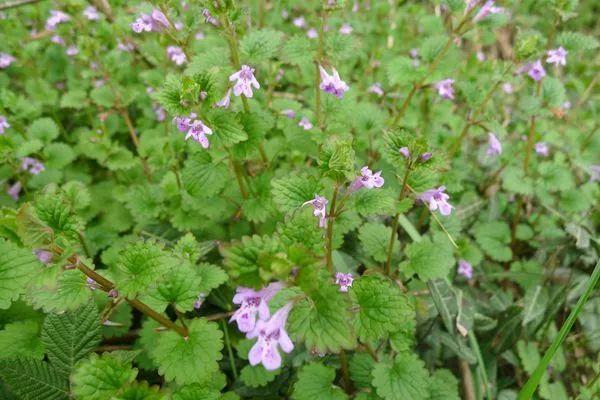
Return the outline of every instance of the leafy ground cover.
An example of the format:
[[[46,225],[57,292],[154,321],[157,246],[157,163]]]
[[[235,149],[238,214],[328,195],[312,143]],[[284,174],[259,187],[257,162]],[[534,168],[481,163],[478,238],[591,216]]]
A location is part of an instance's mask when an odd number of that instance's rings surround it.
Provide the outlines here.
[[[280,399],[309,400],[598,399],[600,395],[600,312],[598,248],[600,145],[598,130],[598,5],[593,1],[376,0],[198,1],[14,1],[0,3],[0,393],[1,399],[152,400]]]

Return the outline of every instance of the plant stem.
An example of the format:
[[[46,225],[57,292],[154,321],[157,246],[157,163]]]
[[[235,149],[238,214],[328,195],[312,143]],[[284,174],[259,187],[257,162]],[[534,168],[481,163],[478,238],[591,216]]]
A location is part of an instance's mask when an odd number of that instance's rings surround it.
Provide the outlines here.
[[[318,30],[318,42],[317,55],[315,59],[315,112],[316,124],[319,128],[323,129],[321,107],[320,70],[319,68],[323,60],[324,52],[324,28],[326,17],[325,9],[320,12],[320,22]]]
[[[333,274],[333,264],[332,260],[333,242],[333,229],[335,218],[335,214],[336,204],[339,190],[339,186],[336,182],[336,185],[334,189],[333,196],[328,216],[327,217],[327,226],[326,259],[326,264],[328,269],[331,274]]]
[[[465,360],[459,359],[459,365],[462,377],[464,397],[465,400],[476,400],[474,390],[473,388],[474,386],[472,373],[469,364]]]
[[[518,395],[517,400],[528,400],[532,398],[541,379],[553,357],[567,336],[584,305],[587,301],[595,287],[600,279],[600,260],[596,265],[588,281],[588,285],[576,304],[575,308],[571,312],[562,326],[560,330],[550,346],[538,364],[532,375],[527,381]]]
[[[523,169],[525,174],[527,177],[530,158],[534,145],[535,134],[536,124],[536,115],[533,115],[530,120],[530,127],[528,136],[527,140],[527,144],[523,166]],[[536,88],[536,96],[539,97],[541,90],[541,81],[538,81]]]
[[[232,373],[236,381],[238,378],[238,374],[237,369],[235,364],[235,360],[233,352],[231,345],[230,340],[227,323],[223,320],[221,321],[222,325],[222,328],[224,332],[224,336],[225,342],[228,352],[230,367],[232,371]]]
[[[394,244],[396,237],[400,213],[398,211],[394,217],[392,224],[392,230],[390,240],[388,245],[386,262],[385,267],[385,274],[389,276],[391,267],[391,261]],[[405,174],[403,178],[401,190],[399,195],[398,202],[402,201],[404,198],[406,190],[408,178],[411,170],[410,162],[407,161]]]
[[[129,132],[130,136],[139,156],[139,140],[136,133],[132,122],[128,112],[125,108],[121,108],[120,113],[124,119]],[[140,161],[142,166],[143,172],[148,182],[152,181],[150,169],[145,159],[140,156]]]
[[[349,377],[348,366],[348,362],[347,357],[345,352],[342,348],[339,355],[341,363],[342,375],[342,380],[344,389],[346,393],[351,393],[351,382]]]
[[[165,327],[176,332],[185,338],[189,335],[188,330],[184,327],[176,324],[144,303],[136,299],[125,299],[130,305],[149,317],[153,319]],[[77,256],[72,256],[67,260],[86,275],[102,286],[106,290],[108,291],[116,287],[113,283],[82,263]]]

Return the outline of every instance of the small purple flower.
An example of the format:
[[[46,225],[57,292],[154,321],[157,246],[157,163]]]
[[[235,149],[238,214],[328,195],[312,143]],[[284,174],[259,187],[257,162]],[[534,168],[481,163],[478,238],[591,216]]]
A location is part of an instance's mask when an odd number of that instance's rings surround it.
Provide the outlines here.
[[[421,154],[420,158],[421,162],[426,162],[432,158],[432,153],[430,152],[426,152],[422,154]]]
[[[527,73],[532,79],[536,81],[540,81],[546,74],[546,72],[540,60],[538,60],[533,63],[529,64],[527,68]]]
[[[51,263],[53,258],[53,256],[52,252],[42,249],[35,249],[33,252],[36,257],[39,261],[45,265],[47,265]]]
[[[399,149],[399,153],[404,157],[407,159],[411,158],[410,157],[410,152],[408,148],[409,147],[403,147]]]
[[[556,66],[560,65],[565,66],[566,64],[566,56],[568,53],[562,46],[556,49],[550,50],[547,52],[548,58],[546,59],[546,63],[549,63],[557,65]]]
[[[268,370],[275,370],[281,366],[282,360],[278,350],[279,346],[284,352],[289,353],[293,350],[294,346],[285,329],[287,318],[293,304],[289,303],[280,309],[267,321],[258,321],[255,328],[247,334],[247,338],[259,338],[251,349],[248,355],[250,365],[254,366],[260,363]]]
[[[298,124],[300,126],[305,130],[309,130],[313,128],[313,124],[305,117],[302,117]]]
[[[548,145],[544,142],[539,142],[535,144],[535,150],[537,154],[541,156],[546,157],[549,155],[549,149]]]
[[[484,53],[481,51],[477,51],[476,56],[477,59],[481,62],[485,61],[486,57]]]
[[[187,140],[191,137],[195,141],[201,144],[204,149],[208,148],[210,144],[208,139],[206,135],[212,135],[213,133],[211,129],[207,126],[200,120],[195,120],[191,125],[191,126],[184,139]]]
[[[349,288],[353,286],[352,285],[354,279],[352,273],[344,273],[338,272],[335,276],[335,283],[339,285],[340,287],[340,292],[348,292]]]
[[[213,17],[208,9],[204,8],[206,9],[203,9],[202,14],[203,15],[205,19],[205,23],[209,23],[213,25],[214,26],[219,26],[219,23],[216,18]]]
[[[503,12],[505,10],[501,7],[497,7],[494,5],[495,1],[493,0],[488,0],[481,8],[474,18],[473,20],[476,22],[480,21],[487,17],[490,14],[495,14]]]
[[[377,188],[381,188],[384,184],[384,178],[381,177],[381,171],[374,173],[367,166],[361,167],[361,176],[357,177],[350,186],[349,190],[352,192],[364,188],[370,189]]]
[[[107,296],[110,298],[116,298],[120,295],[119,294],[117,290],[113,288],[112,290],[111,288],[107,294]]]
[[[0,135],[4,134],[6,129],[8,129],[10,126],[5,116],[0,115]]]
[[[189,130],[190,129],[194,119],[196,118],[196,114],[195,113],[191,113],[188,117],[179,117],[179,116],[174,118],[173,121],[177,126],[178,130],[181,132],[185,132]]]
[[[286,109],[282,111],[281,110],[281,114],[290,119],[292,119],[296,117],[296,113],[294,110],[290,109]]]
[[[413,59],[418,59],[419,57],[419,50],[416,48],[412,48],[409,52],[410,57]]]
[[[329,75],[323,67],[319,66],[320,73],[321,79],[320,88],[327,93],[332,94],[339,98],[343,98],[344,93],[349,90],[349,86],[345,82],[341,80],[339,75],[336,69],[332,67],[332,75]]]
[[[165,109],[162,106],[155,104],[152,107],[152,108],[155,114],[157,121],[161,122],[165,120],[167,116]]]
[[[182,30],[184,26],[184,25],[181,21],[178,21],[174,22],[174,28],[178,31]]]
[[[43,163],[38,160],[34,158],[28,157],[23,157],[22,160],[21,164],[21,168],[23,171],[27,171],[31,174],[33,175],[37,175],[41,172],[45,170]]]
[[[570,109],[572,105],[570,101],[566,101],[562,104],[562,108],[566,110]]]
[[[285,70],[282,68],[281,67],[278,71],[277,75],[275,77],[275,81],[278,82],[282,79],[285,73]]]
[[[316,29],[314,28],[310,28],[307,32],[307,37],[311,39],[314,39],[318,37],[318,33]]]
[[[194,309],[199,310],[204,302],[206,295],[205,293],[200,293],[194,303],[194,306],[193,304]]]
[[[64,39],[60,36],[56,34],[50,38],[50,40],[51,42],[63,46],[65,45],[65,43]]]
[[[428,190],[417,196],[418,200],[424,203],[428,203],[430,211],[434,211],[439,209],[441,215],[447,216],[450,215],[453,207],[452,205],[448,203],[449,195],[445,193],[445,186],[441,186],[436,189],[432,189]]]
[[[69,21],[71,19],[70,15],[58,10],[51,10],[50,12],[51,16],[47,19],[46,24],[46,29],[49,30],[54,30],[58,24]]]
[[[462,258],[458,263],[458,267],[457,272],[461,275],[468,279],[471,279],[473,274],[473,269],[471,264]]]
[[[20,181],[17,181],[7,189],[7,193],[14,201],[18,201],[19,199],[20,192],[22,188],[22,185]]]
[[[132,30],[137,33],[154,31],[155,32],[161,32],[162,30],[171,26],[167,18],[163,12],[155,8],[150,15],[142,13],[131,25]]]
[[[384,94],[384,92],[379,82],[376,82],[368,88],[368,92],[376,94],[378,97],[382,97]]]
[[[255,70],[247,65],[242,65],[240,70],[231,75],[228,79],[232,82],[235,82],[233,90],[235,96],[239,96],[242,94],[248,98],[252,98],[253,94],[252,87],[259,90],[260,86],[254,75]]]
[[[187,59],[186,55],[181,47],[175,46],[168,46],[166,52],[167,50],[167,55],[176,65],[180,66],[184,64],[187,60]]]
[[[340,34],[345,35],[351,35],[353,31],[353,29],[351,25],[347,23],[345,23],[340,27],[339,32]]]
[[[91,21],[98,20],[100,19],[100,15],[98,11],[95,7],[91,6],[88,6],[83,12],[84,16],[89,20]]]
[[[236,321],[239,331],[246,333],[252,331],[256,326],[256,319],[257,313],[260,320],[267,320],[270,315],[268,306],[268,302],[284,285],[278,282],[274,282],[258,291],[244,287],[238,287],[233,298],[233,304],[239,304],[240,306],[231,317],[229,322]]]
[[[216,103],[215,102],[215,107],[224,108],[229,108],[230,104],[231,89],[228,89],[224,97]]]
[[[309,205],[309,204],[313,206],[313,215],[319,218],[319,227],[324,229],[327,225],[327,217],[326,213],[327,213],[326,207],[329,201],[324,197],[317,195],[315,195],[314,199],[308,201],[302,204],[302,206]]]
[[[355,0],[353,4],[352,11],[354,13],[358,12],[359,10],[359,4],[358,0]]]
[[[194,38],[197,40],[201,40],[205,39],[205,35],[204,32],[200,31],[199,31],[195,34]]]
[[[435,88],[437,89],[439,95],[444,99],[454,99],[454,90],[453,85],[455,81],[453,80],[455,79],[446,79],[441,81],[440,81],[435,84]]]
[[[91,278],[87,276],[86,281],[86,286],[91,290],[96,290],[99,286],[97,282]]]
[[[9,54],[5,53],[0,53],[0,69],[4,69],[8,67],[15,61],[16,61],[16,58]]]
[[[513,93],[514,89],[511,83],[505,82],[502,86],[502,90],[507,94],[509,94]]]
[[[588,170],[588,171],[590,175],[590,182],[593,182],[600,181],[600,164],[596,164],[598,165],[591,165]]]
[[[299,28],[305,28],[306,26],[306,21],[304,17],[302,16],[298,17],[293,19],[293,25]]]
[[[127,52],[132,52],[135,48],[134,44],[130,42],[123,42],[119,41],[117,44],[117,48],[122,51]]]
[[[70,46],[66,48],[68,49],[65,50],[65,54],[71,57],[76,55],[79,54],[79,51],[77,47],[73,45]]]
[[[501,143],[495,135],[491,132],[489,132],[488,135],[488,147],[486,153],[486,155],[491,156],[496,156],[501,154],[502,152],[502,147]]]

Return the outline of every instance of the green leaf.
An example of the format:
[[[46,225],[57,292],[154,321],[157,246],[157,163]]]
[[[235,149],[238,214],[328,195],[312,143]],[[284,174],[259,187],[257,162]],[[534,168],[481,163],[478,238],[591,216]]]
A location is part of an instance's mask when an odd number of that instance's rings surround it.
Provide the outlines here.
[[[542,81],[542,95],[545,102],[551,107],[559,107],[564,103],[566,96],[564,85],[562,83],[559,79],[552,77],[548,77]]]
[[[177,390],[173,394],[173,400],[221,400],[221,395],[220,391],[215,389],[196,384],[185,386]]]
[[[41,140],[37,139],[33,139],[24,142],[20,144],[18,148],[16,149],[15,154],[18,157],[23,157],[28,156],[37,152],[43,148],[45,144]]]
[[[104,353],[102,356],[92,353],[90,358],[84,360],[78,364],[71,377],[72,391],[76,399],[87,400],[111,400],[115,396],[121,392],[126,385],[132,383],[136,378],[138,371],[130,366],[129,363],[122,360],[117,357],[113,357],[110,353]]]
[[[211,127],[215,135],[221,140],[224,145],[232,145],[243,141],[248,140],[248,136],[235,114],[227,110],[214,110],[210,117],[208,125]]]
[[[94,89],[90,92],[90,97],[94,103],[98,105],[106,108],[110,108],[114,105],[115,97],[109,85],[105,85]]]
[[[14,359],[6,359],[0,360],[0,377],[16,395],[25,400],[69,400],[68,381],[61,376],[49,363],[41,361],[24,358],[16,358]]]
[[[354,176],[354,169],[355,153],[350,142],[333,142],[324,147],[319,156],[319,166],[324,176],[327,176],[339,182],[352,179]]]
[[[271,382],[279,375],[281,371],[279,369],[274,371],[268,371],[261,365],[255,366],[247,365],[240,371],[240,378],[244,384],[250,387],[255,388],[259,387],[264,386]]]
[[[431,377],[431,381],[429,384],[429,389],[430,395],[429,400],[460,400],[458,389],[458,381],[454,375],[447,369],[439,369],[434,372]]]
[[[594,50],[599,46],[599,42],[595,37],[586,35],[578,32],[567,31],[559,34],[557,38],[557,43],[564,47],[571,52]]]
[[[335,371],[332,367],[326,366],[320,363],[312,363],[302,367],[298,374],[298,379],[294,386],[294,390],[292,396],[292,400],[342,400],[348,398],[341,388],[333,385],[333,381],[335,377]]]
[[[42,264],[37,260],[32,251],[20,248],[11,242],[0,239],[0,309],[6,309],[10,306],[11,302],[17,299],[25,290],[26,285],[35,273],[42,268]]]
[[[134,382],[134,383],[124,388],[119,395],[116,396],[110,399],[113,400],[167,400],[168,396],[165,394],[160,392],[159,388],[155,386],[151,387],[145,382]]]
[[[547,307],[549,297],[547,288],[540,285],[537,285],[528,289],[523,300],[524,304],[523,319],[523,325],[535,320],[545,312]]]
[[[390,333],[397,331],[404,325],[410,322],[414,315],[414,309],[406,297],[401,292],[399,288],[390,281],[380,277],[374,276],[365,276],[356,280],[351,288],[350,293],[353,299],[358,305],[358,312],[356,318],[356,327],[357,333],[361,341],[366,342],[379,340],[384,338]]]
[[[422,241],[409,244],[405,250],[408,260],[401,263],[399,268],[409,276],[417,273],[421,280],[425,281],[438,278],[444,278],[447,276],[455,262],[450,248],[434,243],[427,239],[423,239]]]
[[[49,314],[45,319],[42,332],[42,339],[48,355],[48,359],[58,371],[68,377],[78,361],[86,357],[88,353],[92,352],[99,343],[101,339],[101,331],[100,316],[97,308],[94,302],[89,302],[77,311],[73,311],[62,314]]]
[[[240,43],[240,49],[241,57],[243,61],[256,64],[267,60],[273,56],[277,51],[283,35],[282,33],[271,29],[261,29],[259,30],[254,30],[244,36]]]
[[[351,349],[354,345],[356,340],[351,325],[352,319],[349,309],[349,303],[347,295],[339,291],[339,286],[333,284],[331,278],[325,274],[316,272],[311,269],[305,270],[300,272],[300,278],[303,282],[302,288],[309,298],[304,299],[295,304],[290,314],[288,322],[288,331],[292,337],[304,340],[307,348],[318,353],[339,352],[342,348]]]
[[[75,153],[70,146],[64,143],[55,142],[51,143],[44,148],[44,154],[46,158],[46,166],[50,168],[63,168],[72,162],[76,158]]]
[[[196,300],[200,292],[198,289],[201,283],[201,279],[196,272],[191,264],[187,263],[183,263],[174,270],[168,274],[153,288],[149,292],[141,298],[151,307],[160,312],[164,312],[168,305],[172,304],[176,306],[178,310],[185,311],[191,311]]]
[[[510,229],[507,223],[499,221],[491,221],[477,224],[473,230],[477,242],[485,253],[495,260],[501,262],[511,261],[512,256],[512,251],[509,246],[510,240]]]
[[[86,106],[87,93],[83,90],[74,89],[67,92],[62,96],[60,103],[60,108],[68,108],[81,109]]]
[[[423,42],[422,41],[420,54],[424,61],[431,62],[437,56],[444,46],[448,40],[448,37],[445,35],[435,35],[427,37]]]
[[[197,288],[196,288],[199,293],[203,293],[208,294],[211,290],[215,289],[221,285],[229,280],[229,277],[225,271],[219,267],[213,264],[205,263],[200,263],[197,268],[197,273],[200,278],[200,282]]]
[[[279,210],[285,213],[294,211],[301,207],[303,203],[312,199],[322,189],[322,185],[313,177],[305,175],[289,175],[282,178],[272,180],[271,182],[273,199]]]
[[[310,40],[304,35],[295,35],[288,39],[284,45],[282,51],[282,58],[289,63],[296,65],[311,63],[313,58],[312,54],[313,46]]]
[[[388,80],[391,85],[402,85],[419,82],[421,80],[426,76],[426,69],[420,66],[415,67],[412,59],[404,56],[399,56],[388,62],[385,68]]]
[[[116,264],[112,270],[115,276],[117,289],[121,295],[129,297],[135,297],[138,293],[147,291],[150,287],[154,286],[161,276],[169,271],[172,264],[167,255],[156,243],[149,241],[146,242],[140,241],[125,247],[119,254]]]
[[[359,237],[362,247],[366,254],[370,256],[375,260],[381,262],[385,262],[387,258],[387,252],[392,231],[391,227],[386,226],[381,223],[372,222],[368,222],[359,229]],[[395,239],[393,250],[395,253],[399,248],[399,242]]]
[[[375,364],[375,361],[372,356],[366,353],[355,353],[350,360],[349,365],[349,371],[351,378],[355,385],[359,388],[367,388],[371,387],[371,383],[372,379],[371,373]]]
[[[160,335],[155,346],[150,355],[153,360],[158,366],[159,374],[163,375],[167,381],[175,381],[181,385],[193,383],[201,383],[211,379],[212,375],[218,370],[218,362],[222,357],[221,351],[223,346],[222,338],[223,334],[216,324],[202,319],[195,319],[188,323],[189,337],[185,339],[177,333],[172,331],[165,332]]]
[[[361,190],[354,194],[354,206],[357,212],[363,216],[378,215],[388,215],[394,213],[395,201],[394,197],[396,197],[390,190],[384,189],[375,189],[371,190]]]
[[[249,280],[247,284],[251,282],[256,285],[260,285],[259,278],[269,281],[274,275],[283,277],[288,275],[291,270],[292,266],[283,251],[281,243],[271,236],[261,236],[255,235],[251,237],[242,237],[241,241],[232,243],[230,247],[220,249],[224,259],[223,264],[230,275],[235,278],[243,277]]]
[[[52,119],[48,118],[41,118],[36,120],[30,124],[27,130],[27,137],[30,139],[36,139],[40,140],[45,143],[48,143],[55,139],[59,134],[59,129],[56,123]]]
[[[39,338],[40,327],[38,322],[33,320],[27,320],[10,323],[5,325],[3,330],[0,330],[0,348],[2,351],[0,354],[0,359],[19,357],[24,357],[39,360],[43,359],[44,355],[44,347]]]
[[[411,353],[397,355],[393,362],[389,361],[377,363],[372,372],[373,380],[372,384],[377,389],[377,394],[386,400],[427,400],[429,397],[429,386],[427,370],[425,368],[424,362],[415,355]]]
[[[62,196],[52,193],[45,193],[35,200],[34,206],[37,217],[50,229],[53,235],[63,235],[68,238],[72,239],[76,239],[79,231],[82,227],[80,220],[75,214],[73,209],[68,201]]]
[[[228,173],[227,167],[223,164],[213,164],[211,154],[207,152],[197,152],[187,159],[182,170],[182,180],[184,188],[194,197],[204,198],[211,197],[219,193],[226,186]]]

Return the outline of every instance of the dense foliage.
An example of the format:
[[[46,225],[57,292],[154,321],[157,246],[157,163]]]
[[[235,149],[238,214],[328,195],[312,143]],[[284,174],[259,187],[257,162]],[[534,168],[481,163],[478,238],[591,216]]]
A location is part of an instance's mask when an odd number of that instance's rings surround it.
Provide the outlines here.
[[[159,400],[274,399],[317,400],[598,399],[600,395],[600,310],[597,226],[599,221],[600,139],[598,132],[598,4],[590,0],[448,0],[122,1],[10,1],[0,4],[0,256],[0,398],[5,399]]]

